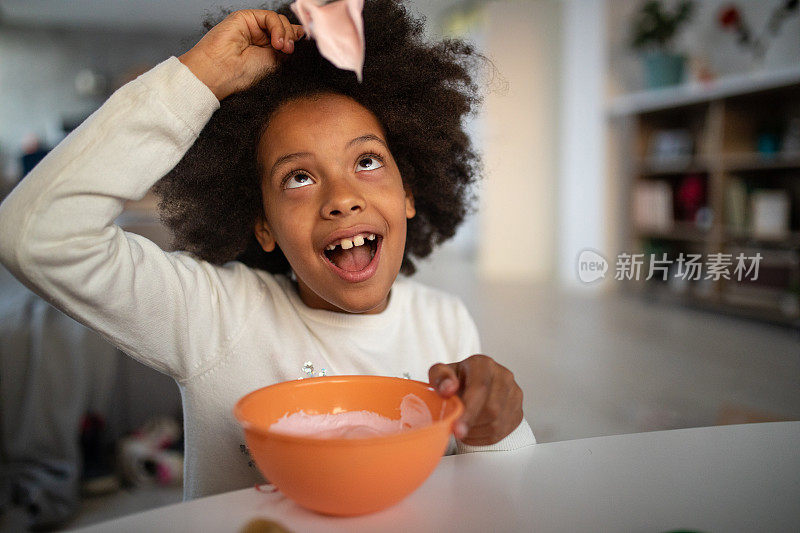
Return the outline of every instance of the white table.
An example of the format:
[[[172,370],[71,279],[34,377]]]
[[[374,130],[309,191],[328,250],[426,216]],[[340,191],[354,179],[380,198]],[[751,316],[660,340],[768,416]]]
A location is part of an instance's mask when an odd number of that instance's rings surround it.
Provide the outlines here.
[[[709,532],[762,531],[800,531],[800,421],[674,430],[602,437],[533,445],[514,452],[488,452],[444,457],[431,477],[402,503],[380,512],[355,518],[324,517],[305,510],[278,493],[266,494],[250,488],[169,506],[86,528],[83,532],[129,531],[236,532],[254,517],[270,518],[297,532],[336,531],[346,532],[403,531],[571,532],[636,531],[660,532],[681,529]]]

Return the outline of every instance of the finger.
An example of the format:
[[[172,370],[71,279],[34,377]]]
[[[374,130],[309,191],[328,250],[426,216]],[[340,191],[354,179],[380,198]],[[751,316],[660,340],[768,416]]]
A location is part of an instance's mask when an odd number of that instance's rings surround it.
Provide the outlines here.
[[[514,400],[516,387],[508,386],[501,377],[495,376],[492,382],[492,389],[489,394],[482,410],[470,429],[469,436],[473,438],[473,432],[478,430],[479,427],[483,427],[490,426],[495,433],[505,431],[510,424],[518,409],[514,405]]]
[[[502,412],[504,416],[503,419],[509,432],[516,428],[523,419],[523,406],[524,394],[522,389],[517,383],[512,372],[503,367],[505,371],[502,375],[502,379],[498,380],[502,382],[502,388],[505,392],[505,398],[501,405]]]
[[[495,422],[500,424],[508,408],[508,402],[510,398],[511,391],[502,383],[502,379],[495,375],[487,386],[488,391],[482,407],[474,419],[471,421],[469,434],[472,436],[472,432],[476,427],[490,424]]]
[[[285,41],[285,27],[277,14],[272,13],[270,17],[270,25],[268,29],[270,34],[272,47],[278,50],[283,48]]]
[[[492,374],[481,364],[471,364],[465,367],[462,362],[461,370],[465,373],[462,378],[464,384],[461,397],[466,409],[456,425],[455,432],[457,438],[461,438],[466,436],[473,425],[477,423],[487,401],[491,388]]]
[[[305,31],[302,25],[298,24],[299,25],[292,25],[293,28],[295,33],[295,40],[299,40],[305,35]]]
[[[516,382],[512,373],[506,368],[497,363],[492,384],[492,390],[488,399],[483,414],[484,420],[489,421],[496,420],[503,427],[508,426],[522,411],[522,391]]]
[[[467,434],[471,437],[475,428],[488,425],[496,421],[501,421],[505,413],[510,395],[506,390],[496,391],[492,384],[485,387],[487,392],[482,405],[474,417],[467,421],[463,418],[466,414],[466,409],[460,420],[463,420],[468,426]],[[464,400],[465,405],[470,400]],[[496,381],[492,380],[493,385]]]
[[[504,377],[495,377],[494,383],[504,383],[491,394],[478,420],[470,429],[468,434],[462,441],[468,444],[493,444],[500,441],[514,430],[521,422],[523,418],[522,404],[523,394],[512,377],[510,385],[506,384],[508,380]]]
[[[233,12],[229,17],[234,20],[239,24],[244,23],[246,27],[249,38],[251,44],[258,46],[269,46],[271,42],[271,27],[278,22],[277,15],[269,11],[261,10],[246,9]]]
[[[269,37],[268,43],[275,49],[282,49],[285,37],[285,28],[278,14],[273,11],[255,9],[246,11],[254,16],[253,17],[261,31],[266,32]]]
[[[435,388],[442,397],[448,398],[455,394],[459,388],[459,378],[453,365],[447,365],[442,363],[438,363],[429,368],[429,382],[431,386]]]
[[[285,53],[291,53],[294,49],[293,41],[295,40],[294,31],[291,24],[288,19],[285,15],[278,15],[280,21],[283,26],[284,32],[284,43],[282,49]]]
[[[482,409],[469,427],[468,434],[464,437],[471,440],[478,439],[493,439],[494,443],[510,432],[509,426],[515,413],[511,406],[514,391],[502,384],[502,379],[495,377],[490,386],[490,391],[487,396]]]

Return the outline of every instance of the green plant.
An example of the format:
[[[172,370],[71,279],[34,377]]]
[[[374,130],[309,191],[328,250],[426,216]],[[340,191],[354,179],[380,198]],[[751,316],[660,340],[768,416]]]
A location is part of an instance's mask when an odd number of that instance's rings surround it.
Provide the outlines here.
[[[633,32],[631,46],[635,49],[657,48],[665,49],[674,37],[680,27],[691,18],[694,6],[692,1],[683,1],[671,12],[667,11],[660,0],[648,0],[633,18]]]

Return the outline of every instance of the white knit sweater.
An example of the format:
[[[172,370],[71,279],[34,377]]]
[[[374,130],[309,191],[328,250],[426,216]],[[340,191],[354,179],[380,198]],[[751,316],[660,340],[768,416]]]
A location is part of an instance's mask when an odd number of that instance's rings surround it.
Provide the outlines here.
[[[218,267],[184,252],[164,252],[153,243],[114,224],[127,200],[140,198],[181,159],[220,104],[211,91],[173,56],[120,89],[40,162],[0,206],[0,260],[29,288],[139,361],[175,378],[183,399],[186,450],[184,498],[188,499],[253,485],[262,479],[242,452],[243,434],[232,414],[233,405],[244,394],[269,384],[306,376],[302,366],[309,360],[318,374],[323,368],[329,375],[364,374],[402,376],[427,382],[427,370],[434,362],[455,362],[480,351],[477,329],[463,304],[455,297],[401,278],[393,285],[387,310],[377,315],[353,315],[309,308],[302,303],[291,280],[233,262]],[[513,449],[536,442],[526,421],[493,447],[471,447],[457,442],[457,452]]]

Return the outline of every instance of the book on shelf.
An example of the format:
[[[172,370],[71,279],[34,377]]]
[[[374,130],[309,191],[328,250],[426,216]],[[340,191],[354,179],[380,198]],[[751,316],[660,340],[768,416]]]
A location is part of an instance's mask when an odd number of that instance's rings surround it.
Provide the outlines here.
[[[673,195],[672,188],[669,183],[662,181],[642,181],[636,185],[634,192],[633,215],[635,227],[640,230],[661,232],[670,231],[673,226],[674,215],[673,210]]]
[[[764,189],[753,191],[750,198],[751,231],[753,236],[761,238],[784,238],[789,235],[790,213],[790,205],[791,201],[788,191],[781,189]]]
[[[737,234],[743,234],[747,229],[747,191],[746,186],[743,180],[739,178],[731,178],[725,191],[726,197],[725,207],[727,224],[730,230]]]
[[[790,153],[800,153],[800,115],[789,118],[784,134],[782,142],[782,151]]]
[[[682,163],[687,164],[691,160],[693,153],[693,137],[690,129],[680,128],[655,130],[652,134],[647,149],[647,154],[650,161],[657,165],[666,165]]]

